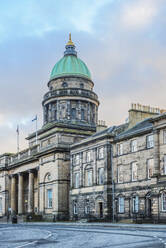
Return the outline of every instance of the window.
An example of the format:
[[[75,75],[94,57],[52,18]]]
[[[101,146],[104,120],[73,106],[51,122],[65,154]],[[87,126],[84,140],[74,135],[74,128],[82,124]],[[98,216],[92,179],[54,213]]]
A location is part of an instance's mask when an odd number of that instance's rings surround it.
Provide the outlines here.
[[[119,202],[118,200],[119,206],[119,213],[124,213],[124,197],[119,197]]]
[[[47,206],[48,208],[52,208],[52,189],[48,189],[47,192]]]
[[[153,172],[154,160],[152,159],[148,159],[147,162],[147,169],[148,179],[149,179],[153,176]]]
[[[118,178],[118,183],[123,183],[123,170],[122,165],[120,166],[118,166],[118,176],[117,174]]]
[[[79,165],[80,161],[80,156],[81,155],[77,154],[75,156],[75,165]]]
[[[87,162],[90,162],[91,160],[91,151],[88,151],[86,154],[86,158]]]
[[[153,135],[148,135],[147,138],[147,148],[151,148],[154,147],[154,139]]]
[[[99,168],[98,173],[99,178],[98,179],[99,184],[103,184],[104,182],[104,168]]]
[[[0,197],[0,212],[2,212],[2,197]]]
[[[163,168],[163,174],[166,175],[166,155],[164,155],[164,159]]]
[[[166,130],[163,130],[163,143],[166,144]]]
[[[76,110],[77,109],[73,108],[71,110],[71,115],[72,119],[76,119]]]
[[[68,87],[68,84],[65,82],[63,82],[62,84],[62,88],[63,86],[64,88]]]
[[[132,140],[131,143],[131,152],[136,152],[137,150],[137,140]]]
[[[99,149],[98,147],[98,159],[103,159],[104,157],[104,147],[100,147]]]
[[[77,214],[77,201],[75,199],[73,202],[73,213],[76,214]]]
[[[118,155],[122,155],[123,153],[123,144],[121,143],[117,145],[117,151]]]
[[[90,212],[90,206],[88,198],[86,201],[85,199],[85,214],[89,214]]]
[[[84,89],[82,88],[84,88],[84,84],[82,83],[80,83],[80,88]]]
[[[85,185],[88,186],[92,186],[92,170],[86,170],[85,177]]]
[[[133,211],[134,213],[138,213],[139,207],[139,200],[138,196],[134,196],[133,199]]]
[[[162,211],[166,211],[166,193],[163,193],[161,199],[162,197]]]
[[[137,162],[133,162],[131,165],[132,169],[132,181],[137,181]]]
[[[85,120],[85,110],[83,109],[81,109],[81,120]]]
[[[74,174],[74,188],[79,188],[79,187],[80,181],[79,183],[80,179],[80,175],[78,171],[77,173]]]

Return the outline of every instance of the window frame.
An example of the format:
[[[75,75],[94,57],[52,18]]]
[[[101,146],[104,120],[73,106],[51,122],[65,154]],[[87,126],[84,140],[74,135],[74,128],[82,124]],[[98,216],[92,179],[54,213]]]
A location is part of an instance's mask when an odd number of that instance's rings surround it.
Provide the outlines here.
[[[80,187],[80,172],[76,171],[78,172],[74,172],[74,188],[76,189]]]
[[[78,205],[77,200],[74,200],[73,203],[73,214],[76,215],[78,214]]]
[[[138,181],[138,165],[136,161],[135,161],[131,163],[131,181],[133,182]],[[134,172],[133,167],[135,164],[136,166],[136,170],[137,178],[135,179],[134,180],[133,173]]]
[[[53,209],[53,194],[52,193],[53,193],[51,188],[47,189],[47,208],[51,209],[52,207]],[[51,198],[49,196],[49,192],[51,192]],[[50,200],[51,200],[51,201],[50,202]],[[51,203],[51,204],[50,205],[50,203]]]
[[[152,134],[148,135],[146,137],[146,148],[148,148],[149,149],[154,147],[154,135]],[[152,140],[147,140],[151,137],[153,137]],[[151,146],[151,144],[152,144],[152,145]]]
[[[138,213],[139,211],[139,196],[135,195],[137,196],[133,196],[132,199],[132,205],[133,213]],[[137,208],[135,207],[137,206]],[[137,201],[136,200],[137,198]],[[137,205],[136,204],[137,202]]]
[[[118,201],[118,213],[122,214],[125,213],[125,198],[123,196],[119,196]],[[123,200],[123,204],[121,206],[121,200]]]
[[[137,139],[132,139],[134,140],[131,140],[130,146],[132,154],[134,152],[136,152],[138,151],[138,143]],[[134,142],[136,142],[136,143],[135,147],[134,144],[133,146]]]
[[[117,168],[117,180],[118,178],[117,182],[119,183],[123,183],[124,181],[124,177],[122,181],[120,181],[120,169],[122,166],[123,165],[118,165]],[[123,174],[123,171],[122,172]]]
[[[153,175],[154,163],[154,158],[151,158],[147,159],[147,178],[150,179],[151,179]],[[153,165],[149,164],[149,161],[153,161]],[[150,175],[150,169],[152,169],[151,177]],[[152,166],[152,168],[148,168],[151,166]]]
[[[117,154],[118,156],[123,155],[123,143],[118,143],[117,146]]]
[[[98,183],[99,185],[103,185],[104,183],[104,167],[102,167],[98,169]],[[101,182],[100,178],[101,180],[101,175],[102,177],[102,182]],[[100,174],[101,172],[102,170],[102,175]]]
[[[166,204],[166,192],[163,192],[161,196],[161,201],[162,211],[165,212],[166,212],[166,205],[164,210],[164,200],[163,202],[164,198],[164,194],[165,196],[165,206]]]

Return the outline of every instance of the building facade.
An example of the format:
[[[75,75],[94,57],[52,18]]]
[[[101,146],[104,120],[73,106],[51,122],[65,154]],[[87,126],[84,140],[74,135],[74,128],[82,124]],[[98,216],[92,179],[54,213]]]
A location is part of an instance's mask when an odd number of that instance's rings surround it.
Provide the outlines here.
[[[0,155],[0,216],[11,214],[38,216],[48,219],[61,220],[76,220],[80,219],[118,221],[124,219],[142,219],[146,221],[166,222],[166,111],[137,104],[132,104],[127,122],[117,126],[106,127],[103,121],[98,122],[98,108],[99,104],[98,97],[93,90],[94,85],[89,70],[83,61],[79,59],[70,35],[69,40],[65,47],[64,56],[54,65],[48,84],[48,91],[44,96],[42,103],[43,111],[43,124],[42,128],[31,134],[26,138],[29,144],[28,148],[15,154],[7,153]]]

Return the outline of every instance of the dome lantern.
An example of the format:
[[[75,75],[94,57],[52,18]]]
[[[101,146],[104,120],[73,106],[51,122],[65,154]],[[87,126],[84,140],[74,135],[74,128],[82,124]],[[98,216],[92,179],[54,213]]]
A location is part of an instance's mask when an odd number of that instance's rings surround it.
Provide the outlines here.
[[[65,47],[66,49],[64,52],[64,56],[68,55],[72,55],[77,56],[77,52],[75,50],[75,46],[71,39],[71,33],[69,33],[69,40]]]

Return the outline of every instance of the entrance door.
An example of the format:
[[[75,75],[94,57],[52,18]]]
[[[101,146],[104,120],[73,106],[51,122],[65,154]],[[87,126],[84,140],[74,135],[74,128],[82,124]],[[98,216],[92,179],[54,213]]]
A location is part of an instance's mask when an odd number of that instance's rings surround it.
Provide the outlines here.
[[[146,201],[146,213],[149,218],[151,216],[152,206],[151,198],[147,198]]]
[[[103,202],[99,202],[99,210],[100,218],[103,218]]]

